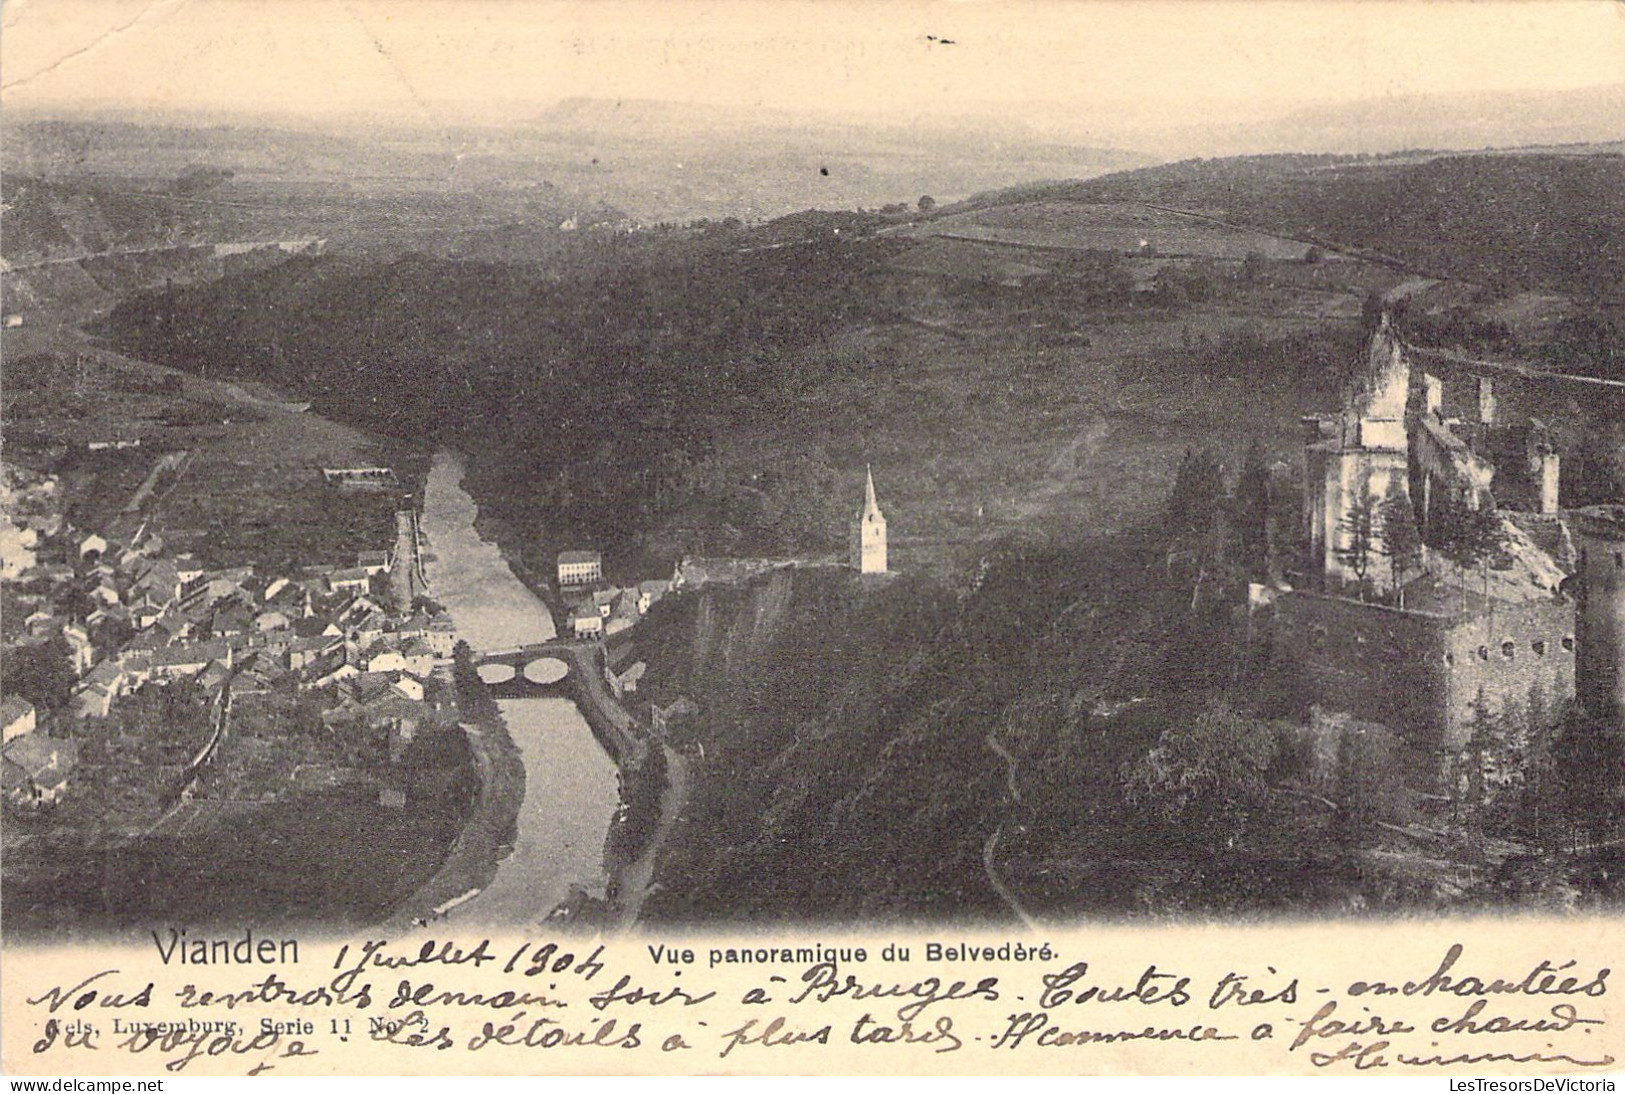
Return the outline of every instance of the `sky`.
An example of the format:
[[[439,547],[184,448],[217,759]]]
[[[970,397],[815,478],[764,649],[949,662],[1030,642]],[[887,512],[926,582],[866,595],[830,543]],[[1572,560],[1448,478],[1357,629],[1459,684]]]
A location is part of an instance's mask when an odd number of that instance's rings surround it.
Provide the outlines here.
[[[571,96],[650,99],[867,115],[998,114],[1040,105],[1053,113],[1101,111],[1168,124],[1221,108],[1231,117],[1323,103],[1456,92],[1574,88],[1625,82],[1625,4],[1618,0],[1486,2],[1389,0],[1118,3],[1059,0],[549,0],[7,0],[0,12],[0,106],[43,109],[109,105],[321,116],[359,110],[432,121],[542,107]]]

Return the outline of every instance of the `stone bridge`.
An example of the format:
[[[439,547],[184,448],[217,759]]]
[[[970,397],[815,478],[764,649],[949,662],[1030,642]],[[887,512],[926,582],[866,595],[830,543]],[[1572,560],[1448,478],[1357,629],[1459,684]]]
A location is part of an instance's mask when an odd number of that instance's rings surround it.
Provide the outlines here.
[[[473,664],[481,679],[496,698],[518,698],[565,694],[577,647],[565,641],[555,640],[531,645],[476,651],[473,656]]]

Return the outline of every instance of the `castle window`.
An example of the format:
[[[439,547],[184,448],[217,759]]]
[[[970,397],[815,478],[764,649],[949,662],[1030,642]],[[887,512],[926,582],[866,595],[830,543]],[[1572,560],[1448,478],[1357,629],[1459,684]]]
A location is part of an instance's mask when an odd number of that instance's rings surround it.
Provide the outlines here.
[[[1545,657],[1547,650],[1547,643],[1543,640],[1535,640],[1531,645],[1532,652],[1538,657]]]
[[[1479,659],[1482,661],[1489,661],[1489,651],[1487,646],[1480,646],[1477,651]]]
[[[1515,643],[1509,640],[1504,642],[1501,647],[1501,652],[1503,657],[1510,660],[1515,657]]]
[[[1566,636],[1561,641],[1562,647],[1565,651],[1572,652],[1575,646],[1575,641],[1573,636]]]
[[[1444,656],[1444,661],[1447,666],[1454,666],[1456,661],[1455,656],[1452,652],[1446,652]]]
[[[1616,569],[1625,569],[1625,552],[1615,551],[1613,555]]]

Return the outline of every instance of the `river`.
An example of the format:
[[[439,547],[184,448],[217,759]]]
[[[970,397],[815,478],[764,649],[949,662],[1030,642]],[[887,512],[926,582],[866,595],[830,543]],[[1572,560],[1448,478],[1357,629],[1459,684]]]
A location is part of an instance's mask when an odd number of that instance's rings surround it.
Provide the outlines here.
[[[476,896],[452,909],[449,917],[468,924],[507,926],[538,924],[576,888],[601,898],[604,894],[603,846],[618,803],[617,771],[573,702],[558,698],[499,700],[502,717],[523,761],[527,779],[513,851],[499,863],[493,881]],[[427,483],[420,524],[429,557],[424,562],[431,597],[446,608],[460,637],[476,650],[542,642],[557,636],[549,609],[516,578],[495,545],[484,540],[474,528],[477,506],[461,486],[463,467],[457,455],[443,451],[435,456]]]

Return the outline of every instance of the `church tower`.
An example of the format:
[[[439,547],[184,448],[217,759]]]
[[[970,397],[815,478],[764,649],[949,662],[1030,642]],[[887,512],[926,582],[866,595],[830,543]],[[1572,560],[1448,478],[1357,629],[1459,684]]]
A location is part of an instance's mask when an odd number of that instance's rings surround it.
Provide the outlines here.
[[[851,539],[852,565],[861,573],[887,573],[887,541],[886,522],[877,502],[872,472],[866,469],[865,502],[852,526]]]

